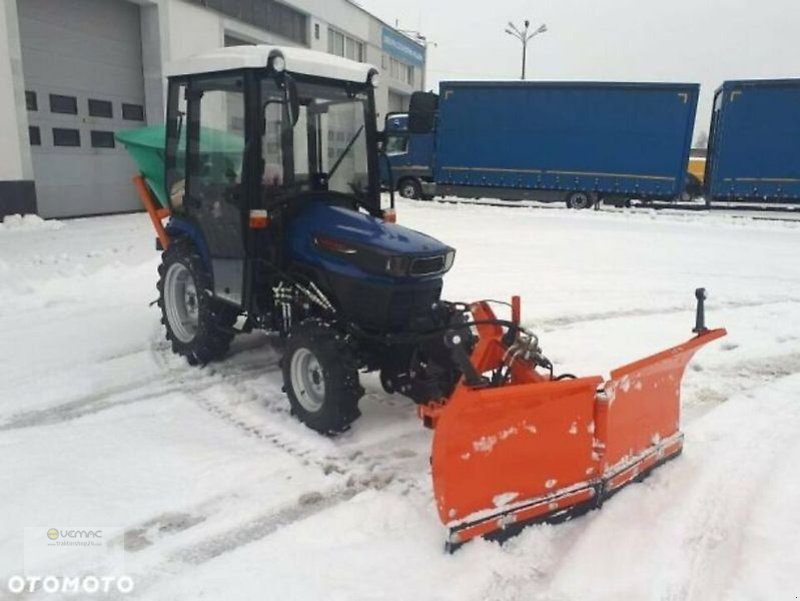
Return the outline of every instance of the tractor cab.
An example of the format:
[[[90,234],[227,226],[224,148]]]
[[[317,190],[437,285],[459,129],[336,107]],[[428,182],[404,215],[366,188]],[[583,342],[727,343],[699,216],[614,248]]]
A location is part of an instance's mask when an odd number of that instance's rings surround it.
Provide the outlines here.
[[[215,296],[249,311],[258,264],[267,261],[279,269],[289,267],[287,223],[310,205],[317,202],[381,218],[374,88],[378,82],[378,71],[367,65],[295,48],[280,49],[268,46],[242,46],[222,49],[170,65],[167,120],[166,185],[172,218],[170,227],[190,236],[211,266]]]

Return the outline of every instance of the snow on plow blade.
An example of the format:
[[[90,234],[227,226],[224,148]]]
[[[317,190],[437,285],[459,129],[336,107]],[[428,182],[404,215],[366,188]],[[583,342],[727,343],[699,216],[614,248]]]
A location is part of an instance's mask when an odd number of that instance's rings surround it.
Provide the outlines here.
[[[526,366],[515,366],[511,382],[499,387],[472,387],[462,381],[444,406],[436,413],[432,455],[432,468],[434,492],[440,518],[449,529],[448,550],[452,550],[474,537],[504,540],[532,523],[558,523],[597,507],[626,484],[642,479],[653,469],[681,453],[683,437],[679,429],[681,379],[688,363],[699,348],[725,335],[725,329],[705,331],[685,343],[613,371],[605,384],[600,376],[554,381]],[[479,326],[479,341],[470,358],[479,374],[493,369],[503,348],[499,330],[493,326]],[[491,313],[487,306],[478,306],[476,321]]]

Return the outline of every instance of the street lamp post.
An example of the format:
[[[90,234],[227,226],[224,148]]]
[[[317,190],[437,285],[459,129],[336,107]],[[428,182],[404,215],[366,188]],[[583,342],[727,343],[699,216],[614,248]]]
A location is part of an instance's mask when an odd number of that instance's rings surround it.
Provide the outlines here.
[[[527,45],[532,39],[538,35],[548,31],[546,24],[542,24],[538,28],[530,32],[530,20],[524,20],[524,29],[521,30],[511,22],[509,22],[505,32],[510,35],[516,38],[522,42],[522,70],[521,79],[526,80]]]

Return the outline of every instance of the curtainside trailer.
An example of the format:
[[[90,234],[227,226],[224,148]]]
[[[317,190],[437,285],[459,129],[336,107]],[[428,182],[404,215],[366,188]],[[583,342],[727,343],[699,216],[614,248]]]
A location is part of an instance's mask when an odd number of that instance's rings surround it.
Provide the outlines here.
[[[705,182],[707,202],[722,201],[776,202],[787,203],[800,201],[800,79],[787,80],[727,81],[716,91],[706,167]]]
[[[487,197],[516,200],[564,201],[573,208],[587,208],[602,199],[616,204],[634,200],[676,200],[684,193],[699,88],[697,84],[564,82],[442,82],[439,94],[417,93],[412,99],[408,131],[411,138],[433,133],[430,173],[433,186],[429,193],[467,197]],[[395,155],[393,166],[403,159]]]

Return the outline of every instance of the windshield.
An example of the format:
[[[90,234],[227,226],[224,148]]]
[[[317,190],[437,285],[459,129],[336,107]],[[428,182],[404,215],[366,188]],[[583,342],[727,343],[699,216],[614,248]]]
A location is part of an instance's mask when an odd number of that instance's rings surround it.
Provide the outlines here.
[[[299,118],[293,127],[289,119],[283,90],[271,79],[265,79],[262,84],[262,99],[265,125],[262,148],[264,164],[263,182],[269,197],[271,190],[276,195],[302,192],[317,189],[325,189],[366,198],[370,190],[368,141],[369,97],[366,92],[349,91],[343,87],[298,82]],[[327,186],[319,184],[327,179]]]

